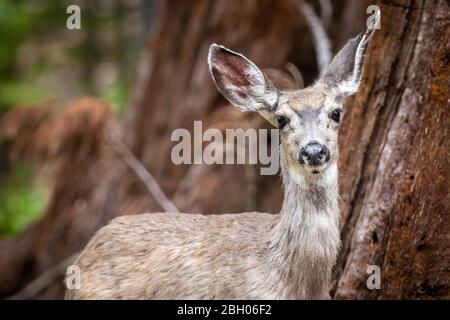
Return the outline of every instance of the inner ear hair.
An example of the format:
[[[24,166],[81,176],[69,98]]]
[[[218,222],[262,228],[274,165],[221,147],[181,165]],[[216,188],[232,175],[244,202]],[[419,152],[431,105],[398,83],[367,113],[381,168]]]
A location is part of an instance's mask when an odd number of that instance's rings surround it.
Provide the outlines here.
[[[251,61],[243,55],[216,44],[212,44],[209,50],[208,61],[211,75],[218,89],[227,100],[243,111],[255,111],[270,110],[275,108],[278,101],[278,90],[272,83],[268,77]]]

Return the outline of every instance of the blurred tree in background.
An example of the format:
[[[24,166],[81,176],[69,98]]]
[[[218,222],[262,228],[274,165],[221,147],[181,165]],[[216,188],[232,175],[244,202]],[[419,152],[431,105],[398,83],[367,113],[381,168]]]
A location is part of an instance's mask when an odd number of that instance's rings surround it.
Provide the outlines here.
[[[34,103],[51,99],[68,101],[81,96],[90,95],[105,98],[117,112],[122,112],[127,102],[139,53],[144,44],[151,20],[153,1],[134,0],[130,1],[109,0],[93,1],[31,0],[24,1],[9,0],[1,0],[0,5],[0,117],[12,107]],[[1,154],[2,146],[0,148],[0,234],[9,234],[21,231],[42,212],[47,200],[48,193],[44,179],[35,179],[32,164],[23,162],[7,170],[7,163]],[[69,4],[78,4],[82,10],[82,30],[67,30],[66,25],[67,14],[66,9]]]

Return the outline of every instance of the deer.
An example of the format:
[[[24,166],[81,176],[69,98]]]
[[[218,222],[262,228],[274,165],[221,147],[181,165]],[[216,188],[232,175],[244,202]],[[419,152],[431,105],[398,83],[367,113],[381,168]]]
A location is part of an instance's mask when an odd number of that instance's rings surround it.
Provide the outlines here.
[[[375,28],[368,26],[364,31],[349,41],[335,56],[319,78],[310,86],[294,90],[281,90],[274,85],[266,74],[245,56],[220,45],[212,44],[209,49],[208,62],[212,78],[219,92],[234,106],[243,111],[257,112],[280,131],[280,167],[284,196],[279,214],[253,212],[213,215],[182,213],[171,214],[164,212],[122,216],[114,219],[96,233],[73,264],[80,268],[81,280],[79,289],[66,290],[66,299],[329,299],[333,269],[340,247],[340,219],[338,177],[338,136],[339,126],[344,110],[344,98],[357,92],[360,86],[367,46]]]

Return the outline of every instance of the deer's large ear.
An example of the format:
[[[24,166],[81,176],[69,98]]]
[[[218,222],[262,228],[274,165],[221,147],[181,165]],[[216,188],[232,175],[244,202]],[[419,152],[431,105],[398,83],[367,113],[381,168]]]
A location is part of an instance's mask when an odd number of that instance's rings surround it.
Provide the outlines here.
[[[235,106],[245,111],[257,111],[261,112],[275,110],[278,100],[278,91],[268,78],[255,64],[245,57],[222,46],[216,44],[212,44],[209,50],[208,61],[211,74],[214,81],[218,89],[226,99],[227,99]]]
[[[324,85],[336,88],[339,94],[346,96],[355,94],[358,90],[360,84],[364,61],[369,41],[375,30],[381,13],[378,11],[370,25],[366,27],[364,31],[354,38],[348,41],[348,43],[339,51],[325,71],[322,77],[319,79],[318,84],[324,84]]]

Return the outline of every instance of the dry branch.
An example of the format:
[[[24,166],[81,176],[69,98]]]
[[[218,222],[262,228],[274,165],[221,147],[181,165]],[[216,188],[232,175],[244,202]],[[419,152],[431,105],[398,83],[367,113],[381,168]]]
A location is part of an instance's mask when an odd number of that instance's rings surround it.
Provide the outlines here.
[[[319,69],[321,75],[330,63],[332,57],[331,46],[330,41],[328,37],[322,21],[316,14],[312,6],[305,1],[300,1],[300,0],[295,2],[298,9],[303,15],[306,20],[306,23],[310,29],[312,34],[316,53],[317,62]]]
[[[121,158],[128,166],[141,180],[157,202],[166,212],[177,213],[180,211],[178,209],[174,204],[164,193],[156,180],[144,166],[131,152],[128,148],[115,137],[111,136],[109,140],[114,149]]]
[[[18,300],[31,299],[35,297],[43,290],[49,285],[53,284],[56,279],[64,274],[68,266],[75,260],[79,253],[79,251],[66,259],[62,261],[58,264],[50,268],[39,276],[20,291],[7,299],[10,300]]]

